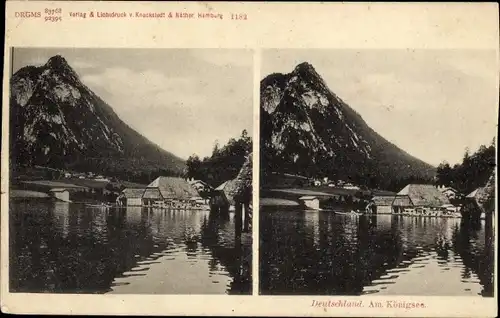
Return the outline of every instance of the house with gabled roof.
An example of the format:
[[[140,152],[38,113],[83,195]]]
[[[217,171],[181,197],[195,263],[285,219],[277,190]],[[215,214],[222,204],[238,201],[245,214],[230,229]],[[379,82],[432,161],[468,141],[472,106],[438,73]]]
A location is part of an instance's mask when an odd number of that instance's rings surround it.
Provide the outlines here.
[[[457,190],[452,187],[446,187],[442,186],[437,188],[450,199],[454,199],[459,197],[462,195]]]
[[[162,197],[166,199],[182,199],[186,200],[199,194],[197,192],[185,179],[177,177],[168,177],[160,176],[148,185],[147,189],[155,188],[158,189]]]
[[[475,199],[481,191],[482,191],[483,187],[478,187],[466,196],[467,199]]]
[[[201,192],[208,192],[214,189],[211,186],[205,182],[201,180],[188,180],[188,183],[195,189],[200,193]]]
[[[320,210],[320,205],[319,198],[315,196],[303,196],[299,198],[299,199],[304,207],[314,210]]]
[[[120,194],[117,198],[116,201],[118,205],[129,206],[142,206],[143,204],[142,198],[145,191],[145,188],[125,188]]]
[[[374,195],[372,199],[374,205],[375,205],[377,214],[391,214],[392,212],[392,206],[393,202],[395,199],[395,195],[385,195],[381,194],[379,195]]]
[[[157,203],[164,203],[176,201],[179,202],[188,202],[193,201],[193,198],[200,198],[198,192],[184,179],[176,177],[166,177],[160,176],[144,188],[128,188],[124,189],[117,199],[117,203],[121,205],[130,205],[139,206],[143,205],[147,206],[151,206]]]
[[[494,168],[489,178],[486,183],[483,187],[479,187],[467,195],[466,198],[464,208],[462,215],[464,218],[477,221],[481,217],[490,217],[496,212],[495,208],[496,194],[496,186],[495,184],[496,168]]]
[[[393,211],[396,213],[402,213],[405,209],[428,208],[433,208],[437,209],[444,205],[450,203],[447,197],[433,185],[427,184],[409,184],[397,193],[392,204]]]
[[[185,179],[177,177],[170,177],[160,176],[148,185],[145,190],[143,196],[143,205],[152,205],[156,202],[161,201],[182,201],[186,202],[190,200],[194,197],[199,197],[198,192]]]
[[[236,189],[237,185],[236,179],[232,179],[224,182],[215,189],[212,196],[211,200],[212,204],[218,205],[219,206],[233,211],[235,203],[234,198],[234,193]]]
[[[252,208],[252,154],[249,154],[246,159],[236,178],[227,181],[223,183],[214,190],[210,199],[210,207],[212,212],[221,215],[227,214],[230,208],[235,210],[235,220],[238,222],[243,222],[243,231],[247,232],[251,230]],[[237,223],[237,228],[241,227],[241,223]]]

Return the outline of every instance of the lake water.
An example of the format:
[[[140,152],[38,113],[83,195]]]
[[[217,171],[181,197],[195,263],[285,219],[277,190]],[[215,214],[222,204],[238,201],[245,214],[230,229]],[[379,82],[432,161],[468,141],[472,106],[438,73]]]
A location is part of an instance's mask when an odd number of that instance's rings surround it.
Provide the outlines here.
[[[91,293],[197,294],[251,294],[251,241],[246,237],[236,240],[233,213],[226,219],[212,218],[208,211],[177,211],[137,208],[112,208],[108,210],[88,207],[78,204],[27,201],[29,202],[10,202],[10,292]]]
[[[260,211],[260,247],[259,251],[260,293],[279,295],[360,295],[364,294],[470,296],[487,297],[493,295],[494,248],[491,239],[486,239],[485,231],[492,232],[491,228],[485,229],[484,221],[473,226],[463,224],[460,219],[382,215],[374,216],[355,216],[341,215],[326,211],[317,212],[272,210],[268,208]]]

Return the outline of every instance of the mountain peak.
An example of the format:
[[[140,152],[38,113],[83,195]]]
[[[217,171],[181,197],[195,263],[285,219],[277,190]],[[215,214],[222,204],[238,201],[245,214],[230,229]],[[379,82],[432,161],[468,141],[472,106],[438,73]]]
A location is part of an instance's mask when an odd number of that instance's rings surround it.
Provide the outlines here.
[[[261,81],[261,153],[265,154],[267,162],[263,165],[265,172],[290,173],[313,177],[319,177],[323,175],[331,175],[341,179],[349,179],[367,186],[387,188],[400,179],[412,177],[422,178],[432,177],[434,170],[431,166],[409,155],[385,139],[368,126],[362,117],[332,92],[320,75],[310,63],[304,62],[297,65],[291,73],[283,75],[283,79],[273,73]]]
[[[60,55],[55,55],[49,59],[45,65],[48,69],[49,68],[56,70],[72,70],[72,69],[69,65],[64,57]]]
[[[302,62],[296,66],[292,73],[293,74],[298,76],[306,81],[321,85],[321,86],[325,86],[325,85],[322,78],[313,66],[313,65],[307,62]]]
[[[11,136],[17,137],[11,139],[12,162],[21,165],[40,165],[55,168],[68,168],[85,171],[99,167],[99,172],[112,171],[117,174],[134,172],[137,176],[142,173],[151,173],[159,169],[180,174],[185,167],[184,161],[170,153],[163,150],[123,122],[109,105],[82,83],[78,75],[62,55],[54,55],[42,66],[26,66],[18,70],[11,78],[11,102],[10,106],[11,116]],[[92,164],[87,164],[86,158],[92,158]]]
[[[310,74],[315,76],[319,76],[319,75],[313,66],[313,65],[307,62],[302,62],[296,66],[293,72],[295,73],[306,74]]]
[[[308,62],[303,62],[299,64],[295,67],[295,70],[303,70],[312,71],[316,72],[313,66]]]

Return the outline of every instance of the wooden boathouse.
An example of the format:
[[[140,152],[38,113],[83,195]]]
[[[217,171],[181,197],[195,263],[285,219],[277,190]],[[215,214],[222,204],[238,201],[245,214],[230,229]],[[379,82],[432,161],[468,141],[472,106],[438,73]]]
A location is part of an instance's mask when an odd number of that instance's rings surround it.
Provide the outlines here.
[[[229,209],[234,210],[235,216],[236,234],[243,232],[248,233],[251,231],[252,217],[252,153],[246,159],[236,178],[225,182],[214,190],[211,196],[210,205],[211,213],[220,216],[224,216],[229,214]]]
[[[462,213],[462,218],[466,220],[474,222],[478,222],[483,214],[487,221],[491,222],[491,220],[495,213],[495,202],[496,198],[495,179],[495,168],[490,177],[484,187],[480,187],[476,189],[466,196],[465,200],[465,204]]]
[[[372,199],[372,201],[375,207],[375,213],[378,214],[392,214],[393,210],[392,205],[394,201],[396,196],[395,195],[374,195]]]
[[[299,199],[304,207],[314,210],[320,210],[320,205],[319,198],[315,196],[303,196],[299,198]]]
[[[170,177],[160,176],[148,185],[145,190],[143,197],[143,204],[146,206],[152,206],[154,203],[161,202],[168,204],[183,204],[187,205],[193,197],[199,197],[198,193],[185,179],[177,177]]]
[[[118,205],[123,206],[142,206],[143,202],[142,203],[142,198],[145,191],[145,188],[125,188],[120,194],[117,198],[116,201]]]
[[[449,199],[433,185],[429,184],[409,184],[399,192],[398,192],[392,204],[393,213],[403,213],[409,210],[413,210],[438,209],[445,204],[450,204]]]
[[[195,188],[189,184],[186,180],[176,177],[172,177],[160,176],[144,188],[127,188],[123,190],[116,200],[118,205],[131,206],[152,206],[159,203],[174,207],[181,205],[181,204],[187,206],[197,204],[193,202],[193,198],[199,198],[199,195]]]

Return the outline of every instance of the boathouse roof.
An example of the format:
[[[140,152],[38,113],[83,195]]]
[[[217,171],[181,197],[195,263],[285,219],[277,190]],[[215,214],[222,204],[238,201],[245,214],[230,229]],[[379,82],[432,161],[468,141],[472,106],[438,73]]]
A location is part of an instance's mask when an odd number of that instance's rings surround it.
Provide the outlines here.
[[[399,206],[406,207],[411,206],[413,205],[409,197],[407,196],[396,196],[392,204],[392,206]]]
[[[188,199],[194,196],[199,196],[198,192],[184,179],[176,177],[168,177],[160,176],[147,186],[147,189],[152,188],[157,188],[161,196],[165,199]]]
[[[225,181],[225,182],[218,186],[215,190],[223,193],[226,199],[229,203],[230,205],[234,205],[234,195],[237,186],[236,179],[232,179],[232,180]]]
[[[490,213],[494,212],[495,208],[495,193],[496,195],[495,182],[496,168],[494,168],[489,178],[484,187],[480,187],[476,189],[466,196],[467,199],[471,199],[475,201],[484,213],[485,212]]]
[[[146,188],[143,194],[142,198],[147,199],[153,199],[162,200],[163,198],[162,194],[160,192],[159,188]]]
[[[205,182],[201,180],[188,180],[188,183],[193,186],[196,185],[201,185],[207,188],[213,189],[212,188],[209,184],[208,184]]]
[[[142,198],[143,195],[145,190],[144,188],[127,188],[122,191],[122,193],[125,198],[129,199],[134,198]]]
[[[395,195],[391,195],[389,196],[374,196],[372,199],[375,205],[380,206],[390,206],[392,205],[395,198]]]
[[[49,192],[64,192],[69,190],[65,188],[53,188],[49,190],[51,191]]]
[[[445,187],[441,189],[440,188],[441,192],[450,191],[454,192],[455,193],[459,193],[458,190],[457,190],[452,187]]]
[[[318,198],[315,196],[303,196],[298,199],[300,200],[314,200]]]
[[[244,201],[251,202],[252,194],[252,154],[249,154],[246,159],[236,178],[231,180],[225,181],[214,190],[223,192],[228,202],[233,206],[235,202],[235,197],[239,200]]]
[[[480,187],[476,189],[467,195],[466,198],[475,198],[478,193],[482,190],[482,187]]]
[[[385,190],[373,189],[375,190],[371,190],[371,194],[374,196],[393,196],[393,198],[396,194],[396,192],[389,191]]]
[[[496,170],[496,166],[492,172],[488,180],[485,185],[481,190],[476,196],[476,200],[481,208],[485,213],[495,213],[495,205],[496,189],[495,182]]]
[[[74,178],[70,179],[67,179],[69,183],[75,184],[75,185],[88,188],[91,189],[105,189],[106,187],[110,182],[108,181],[101,181],[93,179],[85,179]]]
[[[435,207],[439,207],[444,204],[448,204],[449,202],[448,198],[440,191],[433,185],[427,184],[409,184],[400,191],[397,195],[394,201],[393,205],[400,206],[420,206]],[[406,197],[410,200],[410,205],[406,205],[407,201],[400,197]]]
[[[40,187],[51,188],[80,189],[87,189],[86,187],[78,185],[73,184],[68,182],[68,183],[56,181],[48,180],[38,180],[34,181],[23,181],[22,183],[26,185],[31,185]]]
[[[237,176],[234,180],[234,186],[228,188],[229,194],[230,196],[240,198],[238,199],[247,202],[251,202],[252,198],[252,153],[250,153],[247,157],[244,163]]]
[[[223,182],[223,183],[214,189],[217,191],[223,191],[226,186],[227,186],[230,181],[230,180]]]

